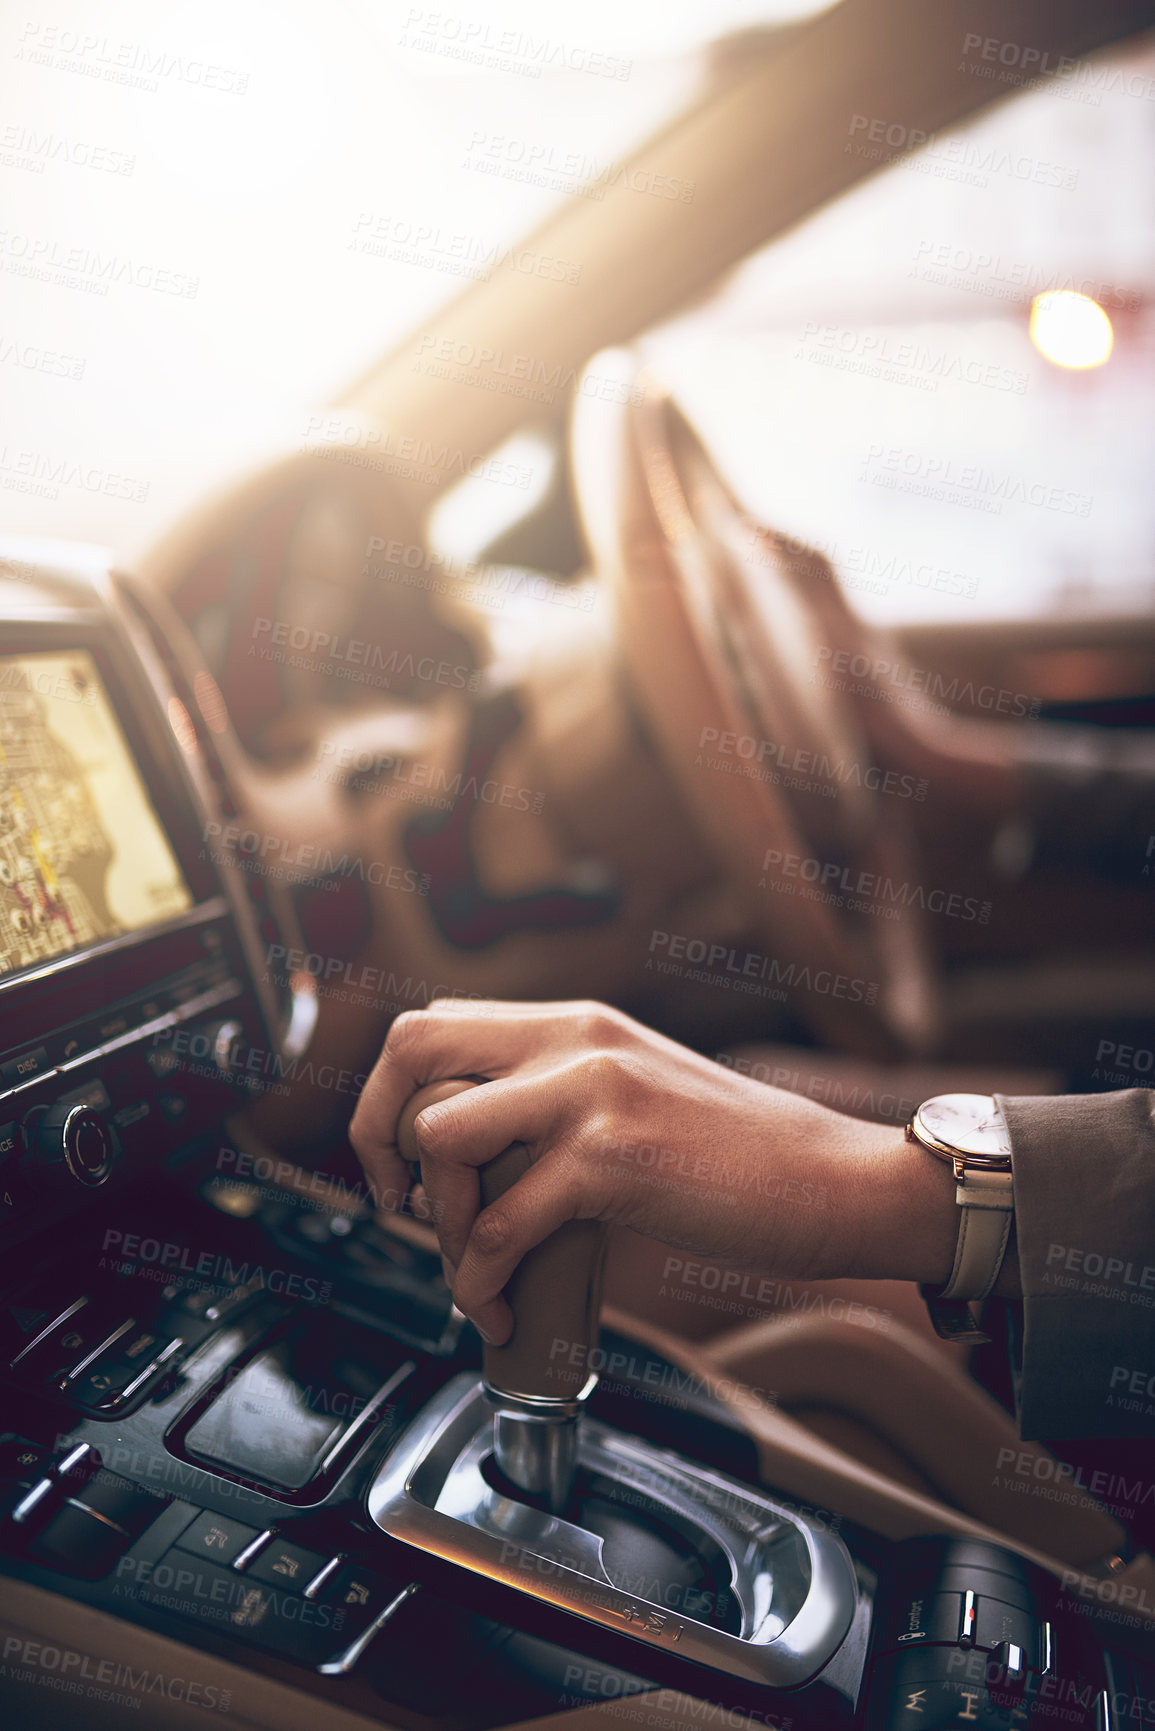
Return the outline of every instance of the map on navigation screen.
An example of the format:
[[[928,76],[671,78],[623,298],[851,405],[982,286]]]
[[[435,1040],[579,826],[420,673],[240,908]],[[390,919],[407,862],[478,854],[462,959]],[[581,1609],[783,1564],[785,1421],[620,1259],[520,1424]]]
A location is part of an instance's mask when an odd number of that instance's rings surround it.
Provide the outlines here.
[[[0,656],[0,976],[79,948],[165,920],[190,908],[194,900],[153,806],[92,657],[85,651]]]

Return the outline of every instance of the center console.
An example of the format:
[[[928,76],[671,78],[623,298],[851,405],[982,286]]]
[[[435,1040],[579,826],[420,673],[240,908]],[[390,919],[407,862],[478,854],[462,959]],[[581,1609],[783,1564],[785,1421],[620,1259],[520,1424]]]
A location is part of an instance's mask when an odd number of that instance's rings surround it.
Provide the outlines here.
[[[222,758],[229,736],[219,697],[155,602],[101,572],[42,558],[0,564],[0,772],[4,814],[0,831],[0,1559],[6,1607],[36,1589],[236,1663],[387,1724],[490,1727],[663,1690],[661,1712],[686,1697],[700,1720],[804,1728],[1150,1724],[1155,1684],[1143,1661],[1059,1602],[1053,1581],[999,1546],[944,1536],[892,1545],[760,1482],[754,1446],[707,1388],[640,1345],[602,1333],[603,1376],[552,1380],[542,1319],[559,1326],[548,1280],[568,1294],[567,1338],[597,1346],[596,1242],[552,1246],[511,1297],[519,1327],[505,1358],[488,1353],[450,1301],[434,1243],[411,1223],[375,1215],[363,1191],[248,1149],[239,1133],[246,1102],[306,1058],[315,1003],[308,978],[274,989],[259,964],[268,945],[294,946],[292,902],[247,852]],[[22,1723],[43,1723],[63,1673],[14,1623],[3,1628],[3,1693]]]

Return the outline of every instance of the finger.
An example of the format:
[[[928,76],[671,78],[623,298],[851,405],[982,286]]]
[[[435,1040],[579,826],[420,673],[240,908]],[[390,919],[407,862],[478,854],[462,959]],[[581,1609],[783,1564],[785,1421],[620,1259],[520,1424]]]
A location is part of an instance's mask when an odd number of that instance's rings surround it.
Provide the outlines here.
[[[458,1262],[483,1201],[478,1171],[515,1141],[525,1143],[532,1153],[557,1141],[563,1130],[560,1077],[556,1072],[492,1081],[425,1108],[418,1116],[415,1127],[422,1154],[422,1177],[443,1252]]]
[[[423,1010],[407,1012],[395,1019],[360,1098],[353,1123],[371,1139],[370,1119],[395,1117],[409,1094],[426,1082],[464,1074],[487,1075],[507,1073],[513,1065],[537,1057],[561,1041],[568,1049],[581,1042],[582,1016],[587,1022],[610,1015],[603,1006],[557,1002],[442,999],[433,1000]]]
[[[478,1214],[458,1266],[452,1293],[457,1304],[492,1344],[504,1344],[513,1329],[513,1317],[502,1291],[523,1257],[567,1221],[597,1213],[592,1198],[585,1194],[574,1164],[562,1154],[544,1156],[498,1200]]]
[[[424,1187],[421,1183],[416,1183],[410,1193],[410,1209],[415,1218],[424,1222],[433,1224],[435,1218],[435,1211]]]
[[[398,1162],[395,1138],[398,1115],[411,1093],[427,1082],[462,1075],[502,1076],[521,1065],[537,1067],[551,1047],[571,1050],[582,1029],[599,1027],[608,1013],[600,1006],[583,1003],[534,1003],[436,999],[423,1010],[403,1014],[394,1021],[355,1110],[348,1135],[384,1205],[398,1206],[408,1187],[408,1175]]]
[[[397,1119],[410,1095],[427,1082],[458,1076],[505,1072],[531,1042],[525,1022],[515,1017],[435,1011],[432,1005],[426,1010],[404,1013],[394,1021],[358,1101],[349,1129],[350,1139],[365,1168],[384,1186],[409,1188],[398,1167],[395,1138]]]

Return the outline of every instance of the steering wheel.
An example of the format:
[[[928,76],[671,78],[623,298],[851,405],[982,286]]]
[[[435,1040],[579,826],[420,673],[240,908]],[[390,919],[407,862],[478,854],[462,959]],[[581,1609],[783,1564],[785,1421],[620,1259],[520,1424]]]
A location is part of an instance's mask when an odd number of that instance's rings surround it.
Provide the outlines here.
[[[577,392],[571,447],[576,496],[593,562],[613,597],[624,676],[640,715],[765,953],[713,955],[719,946],[702,943],[706,964],[749,979],[785,982],[791,1007],[816,1035],[844,1049],[880,1058],[926,1053],[934,1048],[941,1019],[913,837],[896,798],[880,799],[878,777],[847,683],[826,675],[841,650],[860,651],[867,633],[843,600],[827,563],[754,522],[726,486],[695,432],[663,386],[630,351],[601,353],[589,365],[598,390]],[[619,386],[607,402],[606,378]],[[697,956],[692,933],[684,954]]]

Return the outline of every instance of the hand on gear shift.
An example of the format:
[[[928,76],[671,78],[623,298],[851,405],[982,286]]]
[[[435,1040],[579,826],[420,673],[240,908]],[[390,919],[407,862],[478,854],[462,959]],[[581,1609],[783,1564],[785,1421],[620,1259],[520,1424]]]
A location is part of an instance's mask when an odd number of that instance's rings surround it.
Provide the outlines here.
[[[485,1003],[439,1000],[395,1019],[357,1108],[349,1133],[377,1195],[398,1206],[412,1186],[412,1174],[396,1148],[398,1119],[410,1095],[427,1083],[454,1076],[488,1080],[422,1111],[416,1121],[425,1195],[449,1268],[455,1301],[492,1344],[508,1339],[513,1321],[503,1291],[525,1254],[568,1221],[597,1220],[622,1224],[680,1249],[791,1278],[874,1277],[944,1282],[951,1267],[957,1225],[953,1184],[904,1139],[902,1129],[858,1121],[730,1070],[600,1004]],[[483,1207],[478,1171],[514,1142],[525,1143],[532,1164],[500,1198]]]

